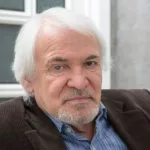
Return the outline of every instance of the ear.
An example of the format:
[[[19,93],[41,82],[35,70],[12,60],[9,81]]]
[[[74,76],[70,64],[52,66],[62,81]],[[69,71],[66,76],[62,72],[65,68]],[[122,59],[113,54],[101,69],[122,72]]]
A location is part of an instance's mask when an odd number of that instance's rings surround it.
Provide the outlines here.
[[[33,85],[33,81],[28,79],[23,79],[22,81],[22,85],[23,85],[25,90],[29,93],[33,93],[34,91]]]

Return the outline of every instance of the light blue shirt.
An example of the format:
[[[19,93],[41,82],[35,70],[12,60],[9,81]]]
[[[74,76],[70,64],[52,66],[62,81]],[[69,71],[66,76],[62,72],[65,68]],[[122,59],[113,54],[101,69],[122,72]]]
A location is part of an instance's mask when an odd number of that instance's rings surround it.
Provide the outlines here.
[[[75,133],[71,127],[70,125],[66,124],[55,119],[49,115],[48,115],[50,119],[51,119],[58,129],[62,136],[67,148],[67,150],[126,150],[128,149],[126,145],[113,129],[111,125],[109,123],[107,119],[107,112],[106,107],[102,104],[101,103],[99,115],[96,120],[96,132],[92,140],[93,141],[88,140],[87,138]]]

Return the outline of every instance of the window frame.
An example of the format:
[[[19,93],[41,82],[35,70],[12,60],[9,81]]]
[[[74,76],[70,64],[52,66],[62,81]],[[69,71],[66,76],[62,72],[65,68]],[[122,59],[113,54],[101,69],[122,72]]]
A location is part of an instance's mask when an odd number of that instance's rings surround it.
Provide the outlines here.
[[[24,11],[7,10],[4,10],[0,9],[0,24],[6,24],[17,25],[21,25],[27,21],[32,15],[36,13],[36,0],[24,0]],[[0,98],[7,98],[11,97],[9,98],[20,96],[24,94],[23,89],[21,85],[19,84],[1,84],[0,82]]]
[[[34,5],[36,4],[36,0],[24,0],[24,10],[26,11],[20,11],[10,10],[6,10],[0,9],[0,23],[7,24],[13,24],[20,25],[27,21],[28,18],[35,13],[35,7]]]

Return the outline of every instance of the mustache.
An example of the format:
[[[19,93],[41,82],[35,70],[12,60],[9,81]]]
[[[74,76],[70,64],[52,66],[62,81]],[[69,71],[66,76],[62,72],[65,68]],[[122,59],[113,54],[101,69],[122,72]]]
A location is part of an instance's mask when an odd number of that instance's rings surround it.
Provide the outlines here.
[[[64,101],[74,98],[76,96],[82,96],[89,97],[93,99],[94,99],[94,98],[90,91],[86,89],[81,90],[73,88],[72,90],[63,97],[63,101]]]

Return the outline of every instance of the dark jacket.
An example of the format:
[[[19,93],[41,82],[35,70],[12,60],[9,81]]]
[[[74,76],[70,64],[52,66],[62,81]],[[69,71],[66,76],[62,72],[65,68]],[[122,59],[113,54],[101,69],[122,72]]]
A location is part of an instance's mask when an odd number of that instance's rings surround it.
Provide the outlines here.
[[[55,126],[50,120],[39,108],[36,104],[34,106],[30,106],[24,103],[22,97],[20,97],[13,100],[0,104],[0,150],[65,150],[66,148],[61,136]],[[102,90],[102,101],[106,107],[108,112],[108,119],[114,129],[127,145],[130,150],[150,150],[150,93],[145,90]]]

